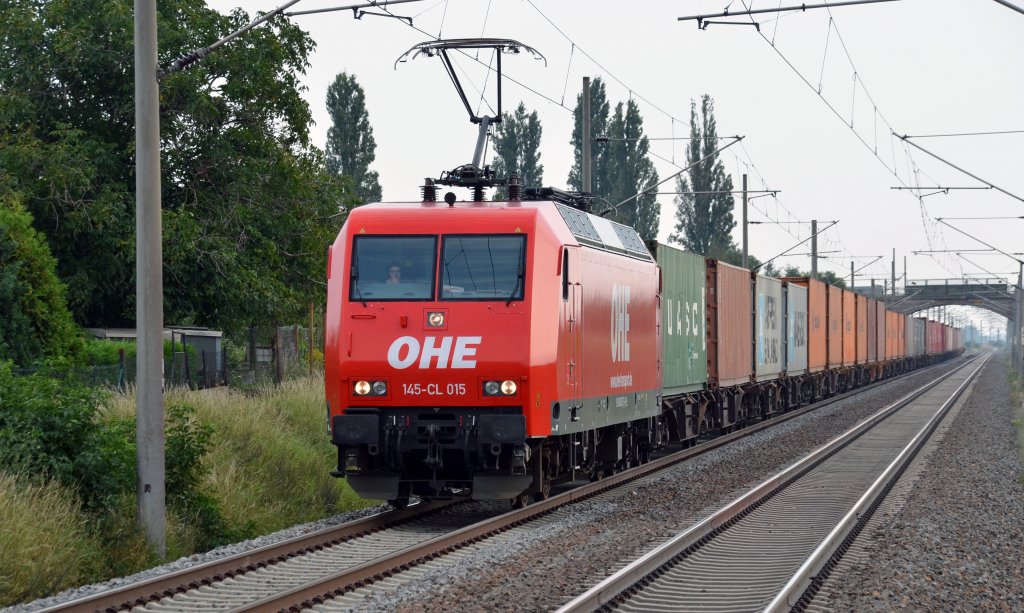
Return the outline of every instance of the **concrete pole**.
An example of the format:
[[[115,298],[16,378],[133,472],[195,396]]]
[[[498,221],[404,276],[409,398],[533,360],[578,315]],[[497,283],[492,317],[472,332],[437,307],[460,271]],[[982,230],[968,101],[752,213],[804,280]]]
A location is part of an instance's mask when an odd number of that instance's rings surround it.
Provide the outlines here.
[[[136,442],[137,446],[137,517],[149,544],[162,560],[166,554],[164,410],[162,393],[163,363],[162,238],[161,215],[159,99],[157,75],[157,27],[156,0],[134,0],[134,11],[136,130],[136,220],[137,358]]]
[[[747,174],[742,174],[742,268],[748,268],[748,210],[747,187]]]
[[[895,252],[895,248],[892,249],[893,255],[891,263],[891,296],[895,298],[896,292],[896,267]]]
[[[852,292],[855,286],[854,279],[855,272],[854,267],[854,263],[855,262],[851,261],[850,269],[851,273],[850,288]]]
[[[592,177],[591,136],[590,77],[583,77],[582,108],[582,191],[585,193],[592,193]]]
[[[1015,367],[1019,373],[1024,373],[1024,263],[1020,263],[1019,268],[1018,281],[1016,291],[1016,301],[1014,330],[1016,354],[1015,359]]]
[[[811,221],[811,230],[812,234],[811,243],[811,277],[816,279],[818,278],[817,255],[818,251],[817,246],[817,220],[815,219]]]

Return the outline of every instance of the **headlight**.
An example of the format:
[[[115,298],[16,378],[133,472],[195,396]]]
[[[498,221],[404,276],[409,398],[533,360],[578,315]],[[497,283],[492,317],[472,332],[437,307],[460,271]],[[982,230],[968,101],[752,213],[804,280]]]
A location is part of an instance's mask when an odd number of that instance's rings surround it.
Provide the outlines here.
[[[445,316],[444,312],[428,312],[427,317],[427,325],[430,327],[439,328],[445,326]]]
[[[385,381],[371,381],[361,380],[363,381],[358,381],[353,384],[353,391],[356,396],[385,396],[387,393],[387,385]]]
[[[500,381],[494,380],[484,382],[483,390],[485,396],[511,396],[516,394],[517,386],[515,382],[511,380]]]

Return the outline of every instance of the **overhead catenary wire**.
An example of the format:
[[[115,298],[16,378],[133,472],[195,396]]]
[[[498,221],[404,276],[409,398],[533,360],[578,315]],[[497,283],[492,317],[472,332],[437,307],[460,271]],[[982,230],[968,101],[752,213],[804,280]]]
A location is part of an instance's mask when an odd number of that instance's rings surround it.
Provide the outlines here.
[[[846,125],[854,135],[891,174],[904,186],[911,187],[905,179],[900,176],[896,163],[894,145],[894,135],[890,135],[890,141],[893,146],[893,162],[891,166],[878,154],[877,145],[873,148],[856,129],[853,120],[847,121],[833,103],[814,87],[807,78],[765,34],[758,29],[758,34],[775,52],[779,57],[811,90],[815,92],[830,111]],[[876,116],[881,118],[891,132],[895,132],[885,116],[878,110],[878,106],[860,77],[838,28],[829,10],[830,18],[829,27],[834,28],[853,71],[854,83],[854,95],[856,95],[856,84],[859,83],[872,104]],[[929,227],[930,218],[922,200],[918,198],[926,237],[931,247],[931,231]],[[908,159],[908,181],[910,177],[912,169],[916,175],[916,165],[910,157],[908,148],[904,147],[904,152]],[[940,229],[936,227],[941,243],[945,243]],[[745,9],[750,10],[747,0],[741,0]],[[950,273],[955,273],[940,262],[940,265]],[[754,17],[750,16],[751,22]]]
[[[902,141],[907,143],[925,153],[980,182],[998,191],[1019,201],[1024,202],[1023,198],[1012,193],[946,160],[934,153],[913,142],[910,136],[905,135],[899,137]]]
[[[571,44],[571,54],[577,50],[615,81],[630,91],[635,96],[655,109],[669,117],[674,131],[674,122],[678,120],[681,124],[691,127],[691,123],[679,119],[652,102],[644,96],[635,92],[624,81],[613,74],[583,49],[531,1],[530,5],[562,36]],[[575,111],[564,104],[564,90],[561,102],[542,93],[511,76],[506,71],[505,78],[535,95],[571,113]],[[762,208],[751,201],[753,209],[760,212],[771,223],[779,222],[780,227],[790,235],[799,240],[801,234],[794,234],[785,227],[786,222],[772,216],[767,208]],[[677,168],[682,168],[674,159],[667,158],[653,151],[647,152],[653,157],[661,160]],[[791,219],[797,219],[790,209],[776,197],[776,206],[782,208]],[[740,144],[747,159],[751,159],[749,152],[741,140]],[[647,137],[648,141],[661,140],[669,140],[663,137]],[[692,137],[673,137],[672,140],[692,140]],[[406,24],[426,35],[432,35],[410,24]],[[479,64],[484,65],[478,59],[468,56]],[[762,185],[767,186],[767,182],[762,178]],[[668,178],[669,179],[682,173],[678,172]],[[569,71],[567,67],[566,88]],[[718,137],[720,139],[733,138],[735,137]],[[673,158],[675,152],[673,147]]]

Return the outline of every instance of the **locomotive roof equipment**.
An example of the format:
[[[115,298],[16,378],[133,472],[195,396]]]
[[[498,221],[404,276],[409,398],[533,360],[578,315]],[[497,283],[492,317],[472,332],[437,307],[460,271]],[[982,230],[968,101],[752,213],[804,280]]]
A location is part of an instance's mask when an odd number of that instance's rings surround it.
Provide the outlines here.
[[[473,190],[473,201],[483,201],[483,192],[485,188],[510,185],[510,178],[495,177],[489,166],[480,167],[490,125],[501,122],[502,106],[502,54],[518,54],[524,50],[546,64],[546,58],[535,49],[516,40],[492,38],[461,38],[430,41],[417,44],[405,52],[396,61],[394,65],[422,55],[440,57],[443,65],[466,109],[472,123],[480,125],[472,162],[441,173],[440,178],[433,182],[442,185],[469,188]],[[493,49],[496,58],[497,94],[496,116],[475,114],[470,104],[449,56],[448,50],[467,50]],[[512,180],[515,191],[518,197],[518,183]]]

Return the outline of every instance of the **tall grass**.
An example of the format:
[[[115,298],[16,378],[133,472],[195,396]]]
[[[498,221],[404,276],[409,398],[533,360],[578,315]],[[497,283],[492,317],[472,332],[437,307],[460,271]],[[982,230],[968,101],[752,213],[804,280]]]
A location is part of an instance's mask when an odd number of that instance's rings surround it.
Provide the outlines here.
[[[181,402],[195,408],[198,421],[213,428],[209,449],[203,460],[207,472],[202,486],[216,501],[232,535],[239,539],[260,535],[298,523],[319,519],[332,514],[366,506],[367,502],[358,498],[344,481],[331,477],[329,473],[335,466],[336,452],[326,431],[326,414],[322,376],[288,380],[279,387],[265,386],[245,394],[225,387],[197,391],[174,389],[166,393],[167,404]],[[134,394],[118,398],[112,409],[123,416],[134,412]]]
[[[61,589],[89,581],[101,571],[102,565],[101,545],[91,532],[89,519],[79,506],[78,499],[74,492],[54,481],[43,484],[36,484],[0,471],[0,607],[43,596]]]
[[[288,381],[279,387],[260,387],[245,393],[225,388],[195,391],[175,389],[165,394],[170,440],[206,447],[201,470],[191,471],[189,458],[172,461],[170,470],[191,472],[174,480],[182,491],[167,491],[168,502],[179,501],[168,509],[167,548],[169,559],[195,553],[214,544],[258,536],[283,528],[367,505],[341,480],[329,476],[337,457],[325,428],[326,415],[322,376]],[[130,574],[158,563],[135,521],[135,500],[130,488],[104,496],[101,503],[83,507],[85,483],[65,484],[0,472],[0,606],[22,602],[82,584]],[[136,409],[134,392],[106,397],[100,418],[110,429],[110,440],[117,442],[119,435],[132,437],[127,430]]]

